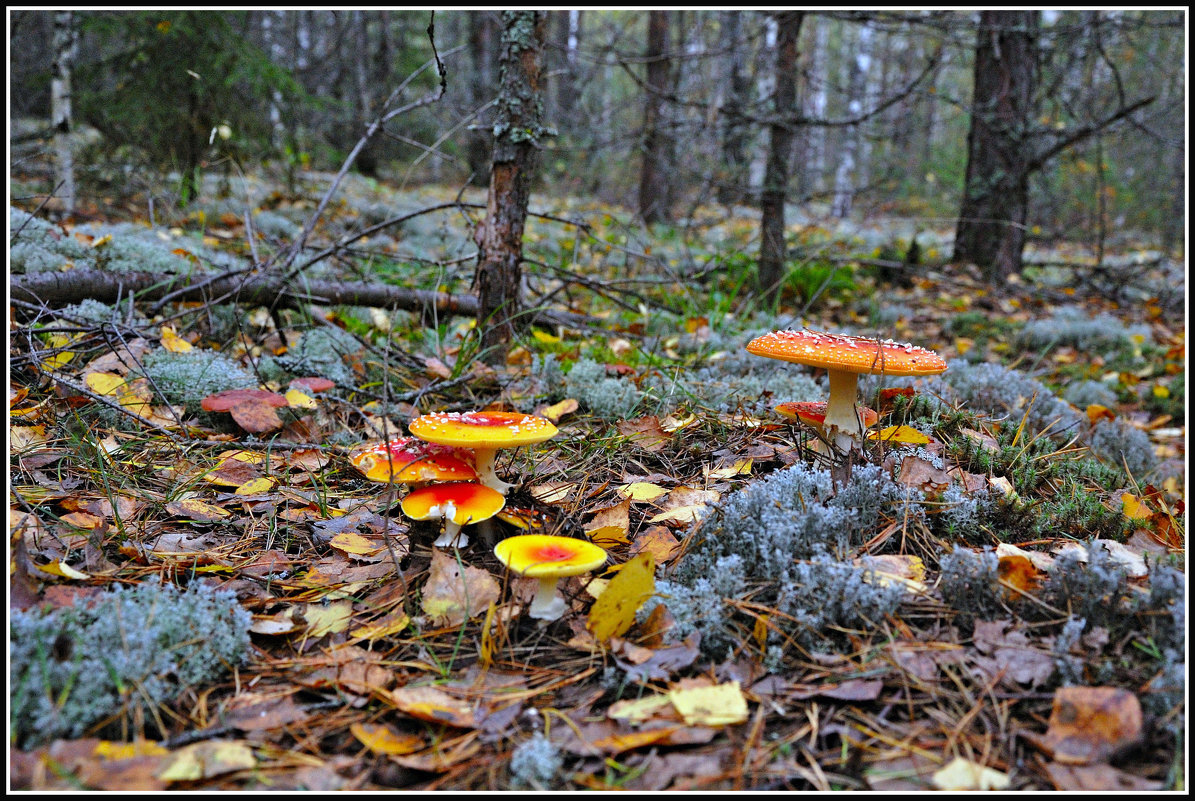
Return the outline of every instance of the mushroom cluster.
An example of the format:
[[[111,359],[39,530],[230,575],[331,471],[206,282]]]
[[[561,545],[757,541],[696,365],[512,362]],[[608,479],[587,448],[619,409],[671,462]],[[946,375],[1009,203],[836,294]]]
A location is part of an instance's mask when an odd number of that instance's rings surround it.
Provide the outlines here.
[[[470,540],[461,527],[489,520],[505,507],[505,494],[514,486],[498,479],[493,467],[497,449],[541,442],[557,433],[556,427],[546,419],[524,414],[501,412],[464,412],[460,413],[434,413],[417,417],[409,426],[412,436],[359,447],[350,454],[350,462],[370,480],[406,485],[410,490],[400,503],[404,514],[415,520],[444,520],[444,529],[433,546],[464,548]]]
[[[892,376],[921,376],[942,373],[947,367],[945,360],[935,352],[909,344],[850,335],[801,330],[779,330],[754,338],[745,348],[753,354],[826,369],[829,383],[829,398],[821,414],[820,429],[813,409],[805,408],[805,419],[796,408],[789,407],[781,413],[791,412],[815,427],[820,435],[844,453],[860,441],[866,428],[875,423],[875,412],[865,407],[856,407],[857,383],[859,374],[882,374]]]

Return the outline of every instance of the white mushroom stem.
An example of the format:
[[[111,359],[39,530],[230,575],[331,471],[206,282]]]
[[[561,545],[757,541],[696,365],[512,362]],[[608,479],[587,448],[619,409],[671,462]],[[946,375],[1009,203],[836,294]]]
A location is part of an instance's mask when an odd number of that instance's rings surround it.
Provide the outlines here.
[[[494,466],[497,449],[487,449],[475,448],[474,452],[475,456],[475,468],[478,474],[478,481],[482,484],[495,490],[505,496],[515,485],[505,482],[498,478]]]
[[[469,536],[462,532],[462,525],[454,521],[456,510],[454,503],[448,502],[443,507],[433,506],[429,511],[429,517],[440,515],[444,521],[444,530],[432,544],[437,547],[445,547],[464,548],[469,544]]]
[[[829,386],[829,397],[823,425],[828,439],[840,450],[849,451],[862,437],[864,427],[855,402],[857,392],[858,374],[853,372],[830,370],[828,374]]]
[[[556,586],[559,578],[555,576],[538,577],[538,587],[528,611],[530,617],[545,620],[556,620],[563,614],[567,607],[564,599],[556,594]]]

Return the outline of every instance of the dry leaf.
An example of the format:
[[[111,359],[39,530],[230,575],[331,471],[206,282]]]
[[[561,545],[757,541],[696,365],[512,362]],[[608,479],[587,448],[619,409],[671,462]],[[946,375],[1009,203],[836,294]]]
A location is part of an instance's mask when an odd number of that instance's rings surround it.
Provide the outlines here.
[[[389,691],[387,698],[399,710],[411,716],[425,721],[444,724],[460,728],[473,728],[476,724],[473,707],[466,702],[431,686],[406,686]]]
[[[938,789],[947,791],[990,790],[1007,790],[1011,783],[1007,774],[960,757],[957,757],[948,764],[933,774],[933,783]]]
[[[677,686],[669,690],[667,695],[687,726],[700,726],[721,727],[745,722],[749,715],[747,704],[737,680],[712,686],[691,686],[683,679]]]
[[[598,510],[590,523],[586,525],[585,531],[592,542],[607,548],[619,544],[628,542],[630,499],[615,505]]]
[[[622,635],[633,625],[637,610],[654,594],[654,561],[649,553],[641,553],[623,565],[591,608],[586,626],[598,641],[608,641],[610,637]]]
[[[1107,761],[1116,755],[1138,744],[1143,736],[1143,714],[1137,695],[1118,687],[1094,687],[1072,686],[1059,688],[1055,693],[1052,711],[1043,741],[1057,763],[1083,765]]]
[[[400,733],[388,725],[375,725],[362,722],[356,722],[350,725],[350,732],[364,745],[376,754],[409,754],[420,750],[426,746],[423,739],[417,735],[406,733]]]
[[[230,409],[230,413],[238,425],[246,431],[252,433],[263,433],[281,428],[283,424],[271,402],[254,399],[249,399],[234,406]]]
[[[619,495],[632,501],[651,501],[668,494],[669,490],[656,484],[645,482],[633,482],[618,487],[616,491]]]
[[[433,549],[428,578],[422,592],[421,607],[431,618],[434,626],[459,626],[468,618],[474,617],[485,611],[491,602],[497,602],[500,597],[500,587],[496,579],[485,570],[465,565],[463,575],[455,559],[438,549]]]
[[[630,443],[650,452],[657,452],[665,448],[669,440],[669,434],[663,430],[657,417],[652,415],[635,419],[618,421],[616,427],[619,433],[627,437]]]

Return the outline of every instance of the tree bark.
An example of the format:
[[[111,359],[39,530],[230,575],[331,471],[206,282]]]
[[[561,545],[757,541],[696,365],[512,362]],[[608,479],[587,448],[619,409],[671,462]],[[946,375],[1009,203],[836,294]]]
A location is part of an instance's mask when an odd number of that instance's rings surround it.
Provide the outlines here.
[[[73,124],[71,97],[71,72],[76,50],[77,41],[72,10],[54,12],[53,29],[53,42],[54,62],[52,66],[51,99],[51,121],[53,132],[57,194],[62,200],[64,218],[68,219],[74,214],[76,195],[73,156],[72,128]]]
[[[494,149],[485,223],[478,227],[479,260],[475,275],[478,297],[477,324],[481,334],[482,358],[491,363],[504,363],[507,346],[521,326],[522,243],[537,145],[549,133],[542,124],[543,106],[542,57],[546,11],[502,11],[503,25],[500,86],[494,129]]]
[[[669,10],[651,10],[648,17],[647,46],[645,56],[647,66],[643,132],[643,153],[638,200],[639,217],[646,223],[669,222],[671,218],[671,204],[670,177],[668,168],[670,144],[668,135],[662,130],[664,103],[664,96],[669,86],[670,60],[668,56],[669,36]]]
[[[1029,183],[1033,153],[1028,135],[1033,119],[1033,101],[1038,75],[1035,49],[1040,11],[982,11],[980,17],[974,72],[974,90],[964,191],[955,238],[953,260],[978,264],[988,282],[997,285],[1021,269],[1028,207]]]
[[[791,120],[797,111],[796,90],[797,43],[805,11],[783,11],[776,14],[778,26],[772,115],[775,122],[771,123],[764,182],[761,193],[761,239],[758,275],[759,291],[768,302],[778,297],[783,277],[786,258],[784,205],[787,195],[790,166],[789,162],[794,134]]]

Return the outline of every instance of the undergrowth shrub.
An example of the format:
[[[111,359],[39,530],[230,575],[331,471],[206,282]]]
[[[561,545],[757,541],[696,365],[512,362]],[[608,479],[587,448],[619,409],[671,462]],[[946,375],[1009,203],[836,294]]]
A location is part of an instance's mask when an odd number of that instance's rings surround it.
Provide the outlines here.
[[[211,394],[225,390],[255,388],[259,382],[254,374],[226,355],[213,350],[199,349],[178,353],[163,349],[158,349],[147,354],[142,360],[143,372],[170,403],[181,403],[186,405],[188,413],[196,413],[199,409],[201,400]]]
[[[73,606],[46,611],[37,609],[13,611],[10,616],[10,717],[14,741],[23,748],[61,737],[76,738],[92,731],[119,733],[119,721],[129,719],[138,708],[151,723],[157,706],[175,700],[184,688],[215,681],[247,657],[251,615],[237,603],[233,593],[193,583],[183,592],[171,585],[144,583],[129,589],[116,588],[95,600],[80,600]]]

